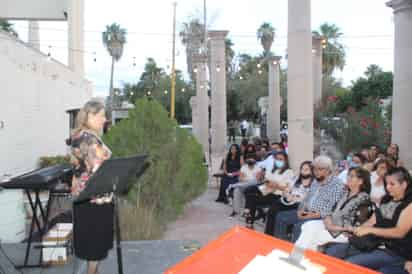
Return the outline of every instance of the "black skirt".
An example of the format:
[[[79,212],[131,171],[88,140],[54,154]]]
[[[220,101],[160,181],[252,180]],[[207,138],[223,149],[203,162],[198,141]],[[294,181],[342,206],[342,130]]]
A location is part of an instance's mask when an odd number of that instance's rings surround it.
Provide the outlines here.
[[[106,258],[109,250],[113,248],[113,237],[114,233],[113,228],[113,219],[114,207],[113,203],[99,205],[88,202],[84,202],[80,203],[75,203],[73,207],[74,229],[73,234],[74,253],[78,258],[90,261],[98,261]]]

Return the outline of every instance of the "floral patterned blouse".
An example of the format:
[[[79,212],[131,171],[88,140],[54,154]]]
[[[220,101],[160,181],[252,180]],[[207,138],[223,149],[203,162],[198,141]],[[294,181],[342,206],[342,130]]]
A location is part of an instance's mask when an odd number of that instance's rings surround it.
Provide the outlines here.
[[[102,162],[111,157],[111,151],[103,142],[99,137],[92,132],[85,130],[83,130],[71,137],[71,161],[73,165],[74,174],[72,184],[72,189],[71,191],[73,195],[77,195],[85,189],[89,177],[98,169]]]

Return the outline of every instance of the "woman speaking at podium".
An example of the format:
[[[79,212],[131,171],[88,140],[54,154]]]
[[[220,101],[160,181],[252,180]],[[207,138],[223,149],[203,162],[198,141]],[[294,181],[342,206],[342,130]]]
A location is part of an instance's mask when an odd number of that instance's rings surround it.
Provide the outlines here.
[[[114,209],[111,197],[101,197],[89,201],[76,203],[76,201],[73,205],[74,237],[74,253],[79,258],[88,261],[88,274],[98,274],[98,263],[107,257],[109,251],[113,246],[113,213]],[[103,131],[103,127],[106,121],[104,105],[97,101],[89,101],[85,105],[79,112],[76,119],[76,127],[72,133],[70,140],[71,142],[71,161],[73,165],[74,174],[72,184],[72,195],[76,198],[85,188],[89,178],[99,167],[102,162],[111,157],[111,151],[102,141],[100,137]]]

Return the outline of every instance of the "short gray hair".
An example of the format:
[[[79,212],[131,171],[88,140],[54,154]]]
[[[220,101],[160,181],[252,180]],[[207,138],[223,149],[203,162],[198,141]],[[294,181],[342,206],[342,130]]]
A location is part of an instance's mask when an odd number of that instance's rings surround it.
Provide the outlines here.
[[[326,168],[331,172],[333,172],[334,168],[334,165],[332,160],[330,157],[323,155],[316,157],[313,162],[313,166],[316,167]]]

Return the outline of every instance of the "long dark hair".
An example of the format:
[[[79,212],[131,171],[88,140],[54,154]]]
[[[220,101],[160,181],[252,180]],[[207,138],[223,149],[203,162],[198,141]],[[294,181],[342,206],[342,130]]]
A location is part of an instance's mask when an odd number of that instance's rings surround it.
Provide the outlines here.
[[[354,167],[356,168],[351,168],[348,170],[348,174],[350,174],[350,172],[354,171],[356,175],[356,177],[362,180],[362,184],[360,188],[360,192],[364,192],[368,194],[370,194],[371,190],[371,184],[370,175],[369,171],[361,167]]]
[[[279,155],[283,155],[283,156],[285,159],[285,163],[283,167],[283,168],[280,169],[279,174],[283,174],[286,170],[290,169],[289,159],[287,154],[283,151],[279,151],[281,152],[277,152],[274,156],[274,165],[272,171],[273,174],[277,169],[275,162],[276,160],[276,156]]]
[[[232,147],[235,147],[236,149],[236,156],[235,161],[239,161],[240,163],[240,157],[241,155],[239,146],[236,144],[232,144],[229,149],[229,151],[226,158],[226,163],[232,160],[232,152],[231,154]]]
[[[312,182],[314,177],[313,172],[313,165],[311,161],[305,161],[301,163],[299,170],[299,174],[298,178],[295,182],[295,187],[299,187],[302,183],[302,176],[301,171],[304,166],[307,165],[310,167],[311,173],[311,180]]]
[[[406,200],[411,201],[412,199],[412,179],[410,174],[408,170],[403,167],[397,167],[390,169],[384,178],[384,181],[385,191],[387,186],[387,182],[386,178],[393,175],[396,176],[397,180],[400,182],[406,182],[407,186],[403,200]],[[386,203],[392,200],[394,198],[387,193],[382,199],[382,203]]]

